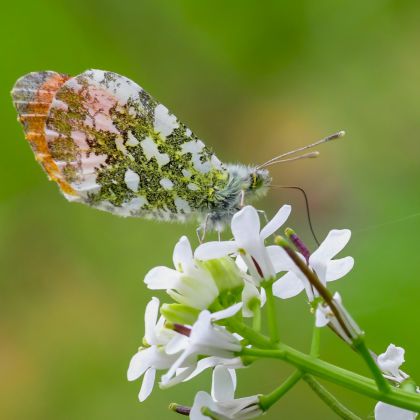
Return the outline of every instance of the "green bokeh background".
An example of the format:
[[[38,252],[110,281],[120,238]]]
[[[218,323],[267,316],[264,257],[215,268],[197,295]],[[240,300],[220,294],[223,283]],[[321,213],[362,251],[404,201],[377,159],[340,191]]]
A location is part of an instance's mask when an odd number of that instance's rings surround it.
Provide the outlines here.
[[[379,353],[391,342],[406,347],[406,369],[420,381],[419,299],[420,295],[419,263],[420,201],[419,187],[420,125],[420,3],[416,1],[215,1],[169,0],[147,1],[35,1],[3,2],[0,29],[2,62],[0,69],[1,138],[0,169],[0,417],[7,419],[176,419],[167,409],[169,401],[190,404],[197,389],[210,390],[210,373],[166,391],[157,390],[143,405],[136,400],[140,384],[126,382],[126,368],[143,335],[143,310],[151,294],[142,283],[143,276],[153,265],[170,264],[173,245],[182,233],[195,240],[195,226],[170,225],[140,220],[124,219],[66,202],[54,184],[47,181],[23,137],[8,94],[16,78],[30,71],[50,69],[75,75],[90,67],[111,70],[132,78],[170,108],[211,146],[221,160],[256,163],[343,128],[347,131],[346,139],[322,148],[321,158],[271,168],[275,184],[298,184],[308,191],[317,232],[322,237],[332,228],[351,227],[354,236],[346,251],[357,259],[353,272],[333,287],[339,289],[349,310],[366,331],[369,345]],[[266,419],[335,419],[334,415],[301,383],[268,413]],[[311,318],[303,297],[279,303],[279,319],[284,340],[302,350],[309,348]],[[238,396],[271,391],[292,370],[281,362],[262,362],[239,373]],[[292,191],[274,190],[260,206],[271,214],[286,201],[295,207],[289,223],[313,246],[306,223],[302,197]],[[322,338],[322,358],[367,375],[362,362],[326,329]],[[375,402],[334,386],[328,387],[364,418],[372,417]]]

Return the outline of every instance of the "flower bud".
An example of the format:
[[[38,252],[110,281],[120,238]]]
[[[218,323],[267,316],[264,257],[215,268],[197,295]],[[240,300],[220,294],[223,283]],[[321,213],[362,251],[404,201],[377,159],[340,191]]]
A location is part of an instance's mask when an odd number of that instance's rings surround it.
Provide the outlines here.
[[[194,324],[197,319],[200,312],[198,309],[188,306],[184,304],[173,303],[171,304],[163,304],[160,310],[160,312],[165,319],[171,323],[175,324],[190,325]]]
[[[209,271],[220,292],[242,288],[244,283],[240,271],[235,263],[232,258],[228,257],[222,257],[224,258],[213,259],[205,261],[200,262],[200,265],[204,268]]]

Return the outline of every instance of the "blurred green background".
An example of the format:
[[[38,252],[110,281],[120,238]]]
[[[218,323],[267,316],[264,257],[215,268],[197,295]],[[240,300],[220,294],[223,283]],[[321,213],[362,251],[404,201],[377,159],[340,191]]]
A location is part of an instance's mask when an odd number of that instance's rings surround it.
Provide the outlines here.
[[[354,236],[346,252],[356,258],[355,271],[333,287],[338,287],[348,308],[367,333],[369,345],[379,353],[391,342],[407,348],[405,369],[420,381],[419,299],[420,295],[419,261],[420,203],[419,185],[420,127],[420,3],[416,1],[217,1],[168,0],[148,1],[35,1],[4,2],[2,6],[0,40],[2,57],[0,91],[2,137],[0,199],[0,416],[5,419],[176,419],[167,409],[169,401],[190,404],[197,389],[210,390],[210,373],[165,392],[157,389],[143,405],[136,400],[140,384],[126,382],[126,367],[143,337],[143,308],[152,295],[141,282],[146,271],[154,265],[170,264],[173,245],[184,232],[195,242],[195,227],[125,219],[66,202],[54,184],[47,181],[22,134],[8,94],[16,79],[27,72],[47,69],[75,75],[90,67],[111,70],[132,78],[159,99],[213,148],[221,160],[255,164],[343,128],[348,132],[345,139],[322,148],[320,159],[272,167],[274,183],[301,185],[309,193],[316,231],[321,238],[332,228],[351,227]],[[334,415],[301,383],[267,414],[267,419],[334,419]],[[303,297],[280,303],[279,315],[283,338],[303,351],[309,347],[311,318]],[[239,373],[238,396],[271,391],[292,370],[281,362],[260,363]],[[260,206],[271,214],[285,201],[295,206],[289,223],[313,246],[306,222],[302,197],[292,191],[274,190]],[[368,373],[357,357],[327,331],[323,331],[322,358],[359,372]],[[364,418],[373,416],[374,401],[330,385],[340,398]]]

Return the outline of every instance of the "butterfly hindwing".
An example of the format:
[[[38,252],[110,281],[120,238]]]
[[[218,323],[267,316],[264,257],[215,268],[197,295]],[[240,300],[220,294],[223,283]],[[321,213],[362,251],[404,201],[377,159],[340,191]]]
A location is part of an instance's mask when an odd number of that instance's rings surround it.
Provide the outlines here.
[[[53,179],[59,179],[70,188],[65,189],[59,184],[66,197],[105,210],[121,215],[171,219],[179,219],[210,207],[217,191],[225,186],[227,181],[227,172],[215,155],[183,124],[162,105],[131,80],[114,73],[97,70],[89,70],[60,84],[50,104],[48,116],[44,124],[44,141],[47,145],[49,158],[56,168],[57,175]]]
[[[64,193],[70,197],[75,193],[62,176],[60,169],[52,158],[49,150],[45,132],[45,126],[52,100],[56,92],[69,77],[65,75],[50,71],[32,72],[18,79],[12,91],[12,98],[17,111],[27,139],[30,144],[35,156],[49,176],[49,178],[57,182]]]

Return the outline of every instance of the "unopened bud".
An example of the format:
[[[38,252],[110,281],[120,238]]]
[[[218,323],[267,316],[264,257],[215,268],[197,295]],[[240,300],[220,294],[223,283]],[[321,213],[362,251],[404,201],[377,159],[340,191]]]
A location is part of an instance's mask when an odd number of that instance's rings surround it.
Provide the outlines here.
[[[239,269],[235,263],[231,258],[225,257],[223,258],[213,259],[205,261],[199,262],[205,269],[209,271],[220,292],[227,290],[231,290],[243,287],[243,281]]]
[[[197,319],[200,312],[198,309],[188,306],[184,304],[173,303],[171,304],[163,304],[161,307],[160,312],[165,319],[170,322],[185,325],[192,325]]]
[[[189,337],[191,333],[191,328],[187,327],[187,326],[175,323],[173,325],[173,330],[185,336]]]
[[[310,252],[309,250],[303,242],[298,236],[293,229],[289,228],[286,228],[285,232],[286,236],[290,239],[295,246],[298,251],[303,255],[307,263],[309,262]]]
[[[175,403],[171,403],[168,408],[172,411],[176,412],[176,413],[188,416],[190,415],[191,408],[186,406],[183,406],[179,404]]]
[[[280,235],[276,235],[274,239],[274,243],[279,246],[284,247],[282,248],[290,247],[290,246],[287,240],[281,236]]]

